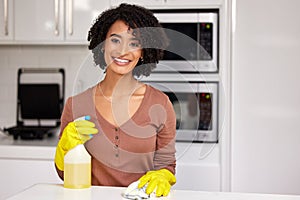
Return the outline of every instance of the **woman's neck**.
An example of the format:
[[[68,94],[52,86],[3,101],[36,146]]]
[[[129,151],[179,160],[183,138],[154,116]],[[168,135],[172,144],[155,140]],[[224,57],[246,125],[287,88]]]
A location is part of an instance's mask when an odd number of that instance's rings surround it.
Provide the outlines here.
[[[105,95],[110,96],[114,93],[114,95],[128,95],[128,94],[133,92],[137,87],[138,85],[138,81],[131,75],[133,74],[118,75],[107,73],[105,77],[101,82],[101,86],[100,86]]]

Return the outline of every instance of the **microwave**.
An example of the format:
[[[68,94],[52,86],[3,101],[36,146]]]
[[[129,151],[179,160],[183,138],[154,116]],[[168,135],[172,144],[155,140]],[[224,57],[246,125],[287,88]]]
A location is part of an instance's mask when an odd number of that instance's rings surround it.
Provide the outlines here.
[[[176,142],[189,142],[218,143],[218,82],[212,82],[209,83],[205,82],[182,82],[152,81],[146,80],[145,83],[150,85],[153,87],[158,89],[166,94],[169,98],[173,106],[176,116]]]
[[[165,50],[163,59],[159,62],[155,71],[166,72],[214,72],[218,72],[219,53],[218,52],[218,10],[205,10],[201,11],[195,10],[153,10],[153,12],[163,27],[169,39],[169,46]]]

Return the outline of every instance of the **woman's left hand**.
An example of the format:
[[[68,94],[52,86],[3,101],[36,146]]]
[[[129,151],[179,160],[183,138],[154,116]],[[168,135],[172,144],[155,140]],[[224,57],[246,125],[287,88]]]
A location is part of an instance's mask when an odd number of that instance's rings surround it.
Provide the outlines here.
[[[147,195],[151,194],[156,188],[156,191],[155,192],[157,197],[162,196],[167,196],[169,193],[172,185],[176,183],[176,178],[173,173],[166,169],[159,169],[161,170],[149,171],[143,176],[139,179],[139,183],[138,188],[142,188],[144,186],[148,183],[146,190]]]

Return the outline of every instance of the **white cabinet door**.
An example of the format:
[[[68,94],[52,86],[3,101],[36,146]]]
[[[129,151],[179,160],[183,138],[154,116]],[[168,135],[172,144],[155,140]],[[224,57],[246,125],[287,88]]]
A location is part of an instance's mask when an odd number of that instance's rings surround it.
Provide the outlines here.
[[[0,16],[0,40],[12,40],[13,38],[13,1],[11,0],[0,0],[0,11],[1,9]]]
[[[65,29],[66,39],[68,41],[88,42],[87,41],[88,32],[95,19],[100,13],[109,8],[110,4],[110,0],[100,0],[102,1],[96,0],[85,1],[79,0],[66,0],[66,7],[65,11],[66,23]]]
[[[64,1],[62,0],[15,0],[15,8],[14,12],[15,22],[14,26],[15,34],[15,41],[36,41],[40,42],[47,41],[62,41],[64,38],[64,18],[63,13]]]
[[[159,5],[163,5],[166,0],[111,0],[111,2],[112,6],[116,6],[122,3],[135,4],[147,7],[154,7]]]
[[[191,6],[202,6],[206,8],[207,7],[213,7],[217,6],[217,7],[222,4],[223,0],[200,0],[202,1],[196,0],[111,0],[112,5],[115,6],[120,4],[121,3],[137,4],[149,8],[153,8],[158,9],[162,8],[167,9],[169,5],[170,6],[173,8],[191,8]],[[163,7],[158,7],[158,6],[162,6]],[[200,7],[196,7],[194,8],[198,8]]]
[[[165,0],[165,5],[174,6],[181,6],[185,7],[190,6],[200,6],[207,7],[205,6],[212,7],[212,6],[215,7],[217,5],[222,5],[223,0],[200,0],[202,1],[196,0]]]

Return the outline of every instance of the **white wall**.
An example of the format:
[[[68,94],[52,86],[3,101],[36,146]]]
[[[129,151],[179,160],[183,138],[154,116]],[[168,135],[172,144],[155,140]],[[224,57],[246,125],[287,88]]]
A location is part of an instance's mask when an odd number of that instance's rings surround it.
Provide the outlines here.
[[[235,192],[251,192],[274,193],[300,194],[300,87],[300,15],[299,11],[300,1],[296,0],[236,0],[236,26],[233,35],[232,95],[232,180],[231,189]]]

